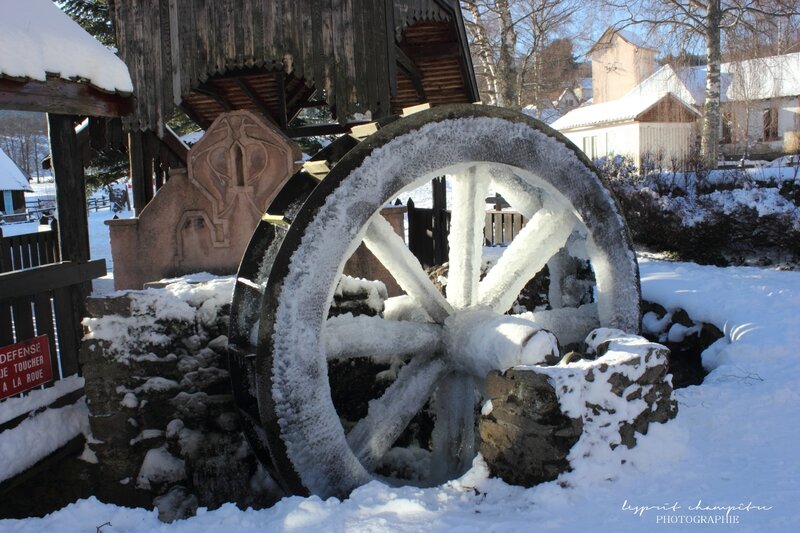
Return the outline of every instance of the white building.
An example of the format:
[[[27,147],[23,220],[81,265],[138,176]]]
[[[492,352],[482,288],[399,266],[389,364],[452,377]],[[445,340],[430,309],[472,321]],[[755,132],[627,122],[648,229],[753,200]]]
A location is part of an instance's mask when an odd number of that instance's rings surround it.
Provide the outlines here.
[[[598,68],[594,66],[597,44],[592,50],[595,103],[571,111],[552,124],[592,158],[614,154],[629,155],[639,164],[645,159],[659,158],[666,168],[686,158],[697,143],[702,107],[704,100],[705,66],[675,69],[667,64],[636,84],[630,85],[651,63],[649,48],[645,54],[624,38],[610,38],[607,31],[602,39],[606,41]],[[771,157],[800,150],[797,133],[800,128],[800,53],[721,64],[722,154],[729,157]],[[614,98],[598,102],[598,87],[615,87],[601,93]],[[599,68],[608,63],[608,57],[617,58],[611,68]],[[621,87],[631,87],[618,98],[614,92]],[[633,63],[640,61],[645,65],[625,64],[624,60]],[[613,48],[621,48],[622,52],[611,53]]]
[[[9,215],[25,212],[25,203],[24,192],[33,192],[28,180],[20,169],[7,155],[1,148],[0,151],[0,211],[4,215]]]

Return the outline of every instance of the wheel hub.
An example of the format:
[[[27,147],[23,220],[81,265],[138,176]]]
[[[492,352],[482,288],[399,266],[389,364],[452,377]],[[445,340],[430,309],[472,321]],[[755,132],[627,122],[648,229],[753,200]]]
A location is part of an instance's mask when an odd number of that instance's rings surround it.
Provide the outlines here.
[[[444,357],[457,369],[483,380],[491,370],[503,370],[520,365],[530,365],[555,360],[558,356],[558,345],[555,336],[534,322],[523,318],[499,314],[487,308],[472,308],[455,312],[444,321],[443,344]]]

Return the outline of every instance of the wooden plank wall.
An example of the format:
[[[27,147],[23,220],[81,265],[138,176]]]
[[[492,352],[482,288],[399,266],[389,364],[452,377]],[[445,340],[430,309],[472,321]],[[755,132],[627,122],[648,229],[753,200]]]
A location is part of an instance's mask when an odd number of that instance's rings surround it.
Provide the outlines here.
[[[146,129],[157,131],[163,118],[169,118],[176,104],[211,76],[256,67],[268,70],[281,69],[322,90],[337,119],[343,121],[357,112],[372,111],[374,118],[389,113],[395,63],[394,49],[395,33],[416,20],[447,20],[445,5],[451,0],[118,0],[113,5],[115,27],[120,53],[130,68],[136,95],[136,114],[126,120],[126,126],[135,131]]]

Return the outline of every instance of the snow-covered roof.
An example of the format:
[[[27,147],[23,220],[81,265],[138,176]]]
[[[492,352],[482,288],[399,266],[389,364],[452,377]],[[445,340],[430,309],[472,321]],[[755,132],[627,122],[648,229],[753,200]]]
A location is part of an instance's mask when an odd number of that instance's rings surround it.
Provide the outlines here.
[[[666,64],[619,99],[594,105],[586,105],[573,110],[552,124],[554,128],[562,130],[633,119],[666,96],[670,95],[697,114],[704,101],[706,66],[701,66],[676,69]],[[721,102],[766,99],[780,97],[794,97],[800,95],[800,53],[784,55],[720,64]]]
[[[800,95],[800,53],[783,55],[720,64],[721,102],[727,102],[767,99],[781,97],[792,97]],[[700,107],[704,101],[706,66],[699,66],[676,69],[667,64],[628,93],[637,95],[648,94],[663,94],[671,91],[680,98]]]
[[[685,101],[671,93],[628,95],[619,99],[598,104],[579,107],[571,111],[550,125],[557,130],[564,130],[601,124],[623,122],[635,119],[665,99],[672,99],[682,105],[696,115],[700,116],[699,112]]]
[[[547,124],[550,125],[555,121],[561,117],[561,113],[556,109],[551,107],[547,107],[541,110],[538,110],[537,106],[529,105],[522,108],[522,113],[534,118],[538,119]]]
[[[13,162],[1,148],[0,150],[0,191],[11,191],[20,190],[28,192],[34,192],[20,168]]]
[[[55,5],[52,0],[0,0],[0,77],[45,81],[48,74],[69,80],[85,80],[97,88],[105,91],[126,94],[132,93],[133,87],[127,67],[113,52],[102,45]]]

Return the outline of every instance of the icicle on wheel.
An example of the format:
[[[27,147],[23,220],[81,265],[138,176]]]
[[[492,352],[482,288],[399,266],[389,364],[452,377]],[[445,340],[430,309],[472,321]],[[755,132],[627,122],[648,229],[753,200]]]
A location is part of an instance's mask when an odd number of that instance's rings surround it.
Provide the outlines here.
[[[491,107],[461,105],[433,108],[390,123],[361,141],[352,135],[339,138],[296,174],[269,208],[242,261],[232,307],[230,347],[234,392],[251,443],[273,478],[290,493],[340,497],[376,477],[375,470],[412,420],[426,406],[433,412],[427,477],[420,484],[438,483],[464,473],[475,454],[476,403],[486,372],[519,364],[537,364],[554,355],[555,340],[584,335],[599,325],[637,332],[639,317],[639,273],[626,227],[617,207],[586,158],[561,135],[539,122],[512,111]],[[438,176],[450,176],[454,198],[449,239],[449,268],[446,296],[436,288],[421,265],[379,212],[386,203]],[[507,314],[524,285],[539,272],[558,251],[574,241],[585,249],[596,280],[594,313],[573,307],[517,315]],[[389,299],[383,317],[327,316],[346,261],[363,241],[407,294]],[[332,401],[328,361],[400,355],[408,357],[382,395],[369,401],[367,414],[345,431]],[[497,190],[528,221],[490,270],[480,279],[486,193]]]

